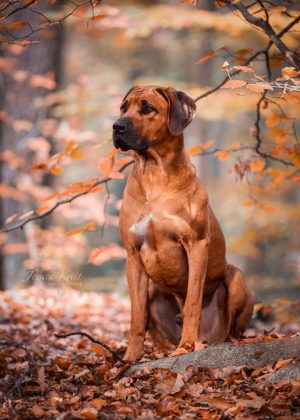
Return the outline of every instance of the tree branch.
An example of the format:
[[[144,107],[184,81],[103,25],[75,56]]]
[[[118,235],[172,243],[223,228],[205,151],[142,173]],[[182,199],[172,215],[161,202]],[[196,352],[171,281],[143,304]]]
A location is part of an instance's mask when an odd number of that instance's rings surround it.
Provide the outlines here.
[[[34,212],[29,216],[21,221],[17,223],[12,222],[11,226],[5,227],[0,230],[3,233],[12,231],[19,228],[22,228],[28,223],[35,220],[41,219],[49,215],[57,208],[63,204],[69,203],[81,196],[85,195],[91,191],[91,190],[97,186],[112,180],[112,178],[108,177],[107,178],[98,180],[88,187],[88,189],[83,192],[81,192],[74,194],[70,197],[67,197],[63,199],[59,200],[43,214],[38,214]],[[120,168],[118,172],[122,172],[129,166],[133,163],[133,161],[127,163]]]
[[[257,27],[262,29],[272,42],[284,56],[295,68],[300,69],[299,57],[292,51],[287,47],[285,43],[281,40],[279,35],[275,32],[273,28],[270,24],[268,20],[268,15],[266,10],[263,6],[263,8],[266,14],[266,20],[262,19],[263,18],[253,16],[245,5],[241,1],[235,2],[228,0],[225,2],[234,9],[238,10],[242,14],[246,21],[252,24]],[[295,19],[297,23],[300,19],[300,15]],[[262,2],[257,2],[260,4]]]
[[[97,344],[104,348],[112,354],[118,361],[124,365],[129,363],[123,359],[112,349],[105,343],[97,340],[93,338],[93,337],[86,333],[85,332],[77,331],[78,332],[74,332],[63,334],[54,334],[55,337],[60,338],[66,338],[71,336],[80,335],[85,337],[89,339],[92,343]]]

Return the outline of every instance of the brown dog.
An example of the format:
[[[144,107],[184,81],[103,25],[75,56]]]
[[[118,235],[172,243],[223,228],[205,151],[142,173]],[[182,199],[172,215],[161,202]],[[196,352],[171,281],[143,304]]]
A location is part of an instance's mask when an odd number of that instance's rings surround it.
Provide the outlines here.
[[[196,344],[222,342],[230,336],[237,337],[246,329],[252,315],[253,303],[242,273],[236,267],[227,264],[225,257],[225,243],[222,231],[209,205],[207,194],[195,175],[195,169],[184,149],[183,130],[192,121],[196,107],[195,102],[184,93],[171,88],[149,87],[133,87],[126,95],[121,105],[121,117],[113,124],[113,136],[114,146],[124,151],[131,149],[135,152],[135,164],[129,176],[124,194],[120,217],[120,229],[122,238],[128,254],[126,266],[131,302],[131,325],[126,360],[133,361],[142,356],[145,331],[149,328],[153,338],[158,340],[167,338],[181,347],[193,349]]]

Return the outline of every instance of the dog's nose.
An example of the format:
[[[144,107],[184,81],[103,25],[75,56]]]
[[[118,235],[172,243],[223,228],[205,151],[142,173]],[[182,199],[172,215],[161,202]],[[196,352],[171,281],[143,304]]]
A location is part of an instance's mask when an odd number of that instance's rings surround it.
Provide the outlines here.
[[[127,128],[127,122],[125,120],[119,119],[113,125],[113,131],[120,133],[120,134],[126,132]]]

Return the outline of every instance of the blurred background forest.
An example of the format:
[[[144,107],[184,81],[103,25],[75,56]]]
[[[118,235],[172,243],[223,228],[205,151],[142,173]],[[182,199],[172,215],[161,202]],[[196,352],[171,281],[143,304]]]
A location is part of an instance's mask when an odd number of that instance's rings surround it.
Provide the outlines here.
[[[149,84],[175,87],[195,98],[220,82],[229,66],[239,65],[251,50],[259,49],[266,40],[265,34],[248,24],[237,14],[211,1],[200,1],[196,6],[175,0],[137,1],[111,1],[85,2],[80,8],[68,1],[46,1],[29,7],[7,18],[10,25],[2,30],[3,40],[0,54],[1,204],[1,227],[26,219],[34,208],[42,216],[62,192],[84,191],[87,182],[105,174],[103,157],[112,150],[111,131],[112,123],[118,116],[121,99],[131,86]],[[198,101],[196,117],[185,133],[186,149],[190,151],[200,179],[209,193],[211,204],[226,236],[228,261],[242,267],[257,302],[275,302],[282,307],[300,293],[299,218],[299,160],[295,151],[294,162],[290,172],[279,162],[253,157],[253,151],[246,148],[255,141],[256,103],[262,92],[233,89],[220,89],[213,94]],[[126,280],[124,276],[125,253],[118,233],[118,212],[126,177],[115,179],[68,203],[60,206],[48,216],[25,224],[23,228],[1,233],[1,289],[35,283],[58,287],[69,286],[84,290],[109,291],[126,295]],[[271,100],[263,105],[266,136],[273,135],[278,157],[289,140],[299,146],[296,117],[299,113],[299,91],[282,104],[288,117],[282,117],[276,106],[272,109]],[[274,25],[279,30],[291,20],[280,5],[270,14]],[[299,24],[284,37],[291,49],[299,50]],[[284,59],[274,56],[271,66],[273,80],[281,76]],[[257,60],[254,65],[256,74],[266,75],[265,62]],[[60,25],[49,25],[48,19],[61,19]],[[214,147],[222,152],[209,153]],[[299,12],[295,1],[294,16]],[[216,52],[201,60],[210,51]],[[281,132],[275,130],[279,121]],[[36,32],[43,24],[46,29]]]

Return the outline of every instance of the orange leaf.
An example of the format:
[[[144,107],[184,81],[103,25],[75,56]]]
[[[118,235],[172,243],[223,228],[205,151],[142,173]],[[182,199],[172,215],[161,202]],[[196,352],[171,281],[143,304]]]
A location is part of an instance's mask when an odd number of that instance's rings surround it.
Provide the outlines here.
[[[108,404],[107,403],[106,400],[101,399],[97,398],[92,400],[91,399],[90,403],[92,406],[99,410],[100,409],[104,406]]]
[[[198,2],[198,0],[180,0],[181,3],[186,4],[196,5]]]
[[[254,203],[252,199],[247,199],[243,201],[242,204],[242,205],[246,207],[250,207],[250,206],[254,205]]]
[[[124,178],[124,174],[120,172],[114,171],[113,171],[109,173],[109,177],[113,179],[122,179]]]
[[[279,124],[281,118],[279,114],[273,113],[266,119],[266,126],[269,127],[273,127]]]
[[[215,2],[215,6],[221,8],[225,7],[226,6],[226,2],[221,0],[216,0]]]
[[[4,245],[2,249],[5,254],[15,254],[24,253],[28,253],[28,244],[24,243],[9,243]]]
[[[130,156],[125,156],[116,161],[116,165],[119,167],[120,167],[130,162],[133,162],[133,158]]]
[[[102,250],[102,249],[99,248],[95,248],[91,251],[88,262],[93,263],[96,261],[97,257],[101,254]]]
[[[82,231],[81,227],[80,229],[76,229],[70,230],[66,232],[65,231],[65,236],[69,237],[70,236],[78,234],[82,232]]]
[[[71,360],[69,359],[63,358],[59,356],[57,356],[54,361],[58,365],[60,369],[65,370],[67,370],[69,367],[71,363]]]
[[[63,173],[63,169],[62,168],[58,166],[54,166],[53,169],[52,167],[50,172],[54,175],[56,175],[56,176],[61,174]]]
[[[104,190],[104,188],[100,186],[96,186],[94,187],[90,190],[92,193],[99,192],[103,192]]]
[[[77,149],[73,150],[70,154],[70,157],[75,160],[78,159],[80,159],[83,155],[83,151],[79,149]]]
[[[206,142],[201,144],[203,150],[204,149],[208,149],[214,142],[213,140],[209,140]]]
[[[224,160],[228,158],[229,156],[229,152],[225,150],[219,150],[221,151],[216,151],[215,154],[218,158],[220,160]]]
[[[252,90],[250,91],[263,92],[265,90],[273,90],[273,88],[269,83],[263,82],[260,82],[256,83],[248,83],[247,85],[247,89]]]
[[[88,420],[96,420],[98,416],[98,411],[93,407],[86,407],[82,409],[80,413],[80,416],[83,417]]]
[[[277,143],[284,143],[287,139],[288,137],[287,132],[287,128],[283,128],[275,127],[276,128],[271,128],[269,131],[269,135],[275,139]]]
[[[101,174],[102,173],[104,175],[109,176],[111,171],[112,171],[114,163],[114,157],[101,157],[99,161],[98,168]]]
[[[221,87],[224,88],[239,88],[243,87],[248,84],[247,83],[246,81],[234,79],[232,79],[228,81]]]
[[[87,231],[95,231],[96,229],[96,222],[94,221],[90,221],[92,222],[89,222],[85,224],[83,229]]]
[[[219,52],[225,49],[225,47],[222,47],[216,50],[213,50],[207,53],[200,58],[195,64],[201,64],[205,62],[211,58],[219,54]]]
[[[95,15],[90,18],[92,20],[101,20],[107,17],[109,15],[105,14],[98,14],[100,15]]]
[[[202,146],[200,145],[196,145],[192,147],[188,150],[189,157],[190,156],[192,156],[197,154],[202,151]]]
[[[100,346],[100,345],[93,343],[91,345],[91,349],[99,356],[104,356],[106,354],[105,349]]]
[[[69,141],[64,148],[64,150],[67,154],[68,153],[72,151],[78,147],[78,145],[74,142],[76,141],[71,140],[73,141]]]
[[[24,47],[34,44],[36,44],[40,42],[38,41],[28,41],[22,40],[24,41],[14,41],[14,44]]]
[[[300,73],[300,71],[298,71],[294,68],[296,67],[284,67],[282,70],[282,75],[287,79],[298,76]]]
[[[255,172],[262,171],[260,170],[264,169],[265,165],[265,161],[263,160],[256,160],[258,161],[250,162],[249,165],[250,169]]]
[[[204,143],[191,147],[188,151],[189,156],[191,156],[195,155],[203,150],[207,149],[214,143],[212,142],[214,141],[210,140],[205,143]]]
[[[248,66],[244,66],[242,65],[240,66],[233,66],[234,69],[244,72],[249,73],[254,73],[254,69]]]
[[[8,219],[5,220],[5,224],[9,224],[10,223],[16,219],[18,215],[19,214],[15,213],[14,214],[6,218]]]
[[[17,29],[28,25],[27,24],[25,21],[15,21],[17,22],[12,22],[12,23],[8,25],[8,29]]]

